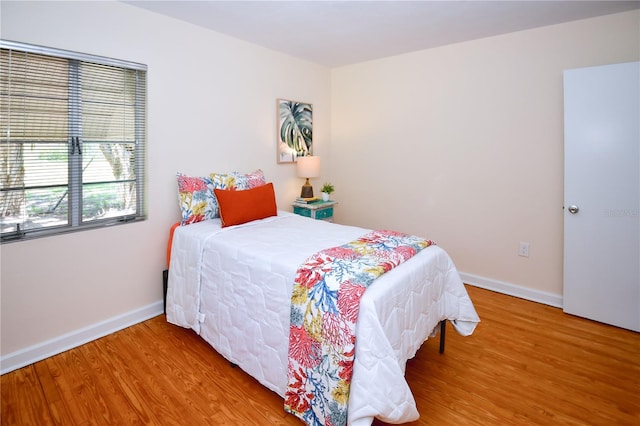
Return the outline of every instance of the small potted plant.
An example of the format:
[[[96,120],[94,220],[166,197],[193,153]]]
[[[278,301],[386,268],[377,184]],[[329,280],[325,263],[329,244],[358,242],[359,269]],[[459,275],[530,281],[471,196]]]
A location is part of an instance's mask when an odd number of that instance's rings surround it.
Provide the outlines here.
[[[329,198],[330,194],[334,192],[334,187],[331,183],[325,182],[327,183],[324,183],[321,189],[322,197],[323,201],[329,201]]]

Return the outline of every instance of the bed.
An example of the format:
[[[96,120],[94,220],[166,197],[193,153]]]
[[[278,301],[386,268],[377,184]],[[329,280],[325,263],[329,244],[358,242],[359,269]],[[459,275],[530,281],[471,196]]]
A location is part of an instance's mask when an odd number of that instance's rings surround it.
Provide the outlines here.
[[[166,305],[167,320],[176,325],[192,329],[230,362],[237,365],[263,385],[284,398],[287,382],[287,359],[291,296],[296,270],[308,257],[321,250],[342,245],[360,237],[370,230],[315,220],[278,210],[276,215],[225,227],[219,217],[177,227],[173,233]],[[404,423],[419,418],[413,396],[404,377],[406,361],[413,357],[426,339],[437,334],[441,320],[448,320],[460,335],[471,335],[479,321],[477,314],[452,261],[445,251],[437,245],[432,245],[378,278],[367,289],[362,297],[356,326],[357,346],[348,404],[348,425],[371,425],[374,417],[389,423]]]

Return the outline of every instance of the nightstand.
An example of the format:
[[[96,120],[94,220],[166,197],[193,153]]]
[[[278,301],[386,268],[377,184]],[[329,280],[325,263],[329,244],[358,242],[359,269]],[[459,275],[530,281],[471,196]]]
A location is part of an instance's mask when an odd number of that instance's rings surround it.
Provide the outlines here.
[[[335,201],[321,201],[307,204],[295,202],[292,204],[293,208],[293,213],[314,219],[333,222],[334,205],[338,203]]]

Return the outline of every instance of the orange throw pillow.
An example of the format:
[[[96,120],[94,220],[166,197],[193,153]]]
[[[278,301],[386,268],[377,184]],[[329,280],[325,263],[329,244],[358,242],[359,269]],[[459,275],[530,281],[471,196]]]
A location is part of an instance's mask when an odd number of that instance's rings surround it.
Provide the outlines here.
[[[219,204],[221,222],[223,227],[242,224],[251,221],[277,215],[277,210],[273,185],[271,182],[267,184],[250,189],[242,190],[233,190],[213,189]]]

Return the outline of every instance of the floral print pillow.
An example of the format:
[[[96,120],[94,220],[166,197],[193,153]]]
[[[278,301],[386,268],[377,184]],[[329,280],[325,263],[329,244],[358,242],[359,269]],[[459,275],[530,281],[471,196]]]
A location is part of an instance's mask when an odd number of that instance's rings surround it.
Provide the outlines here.
[[[266,184],[266,180],[263,171],[259,169],[255,171],[244,175],[247,180],[247,189],[256,188],[254,187],[262,186]]]
[[[214,189],[235,189],[240,190],[249,189],[265,185],[266,181],[263,171],[259,169],[252,172],[244,174],[237,172],[227,173],[223,174],[217,173],[211,173],[209,176],[213,183]]]
[[[211,179],[207,177],[191,177],[177,172],[177,177],[181,215],[181,225],[186,225],[215,218],[214,212],[211,207],[217,204],[213,195],[212,188]]]

